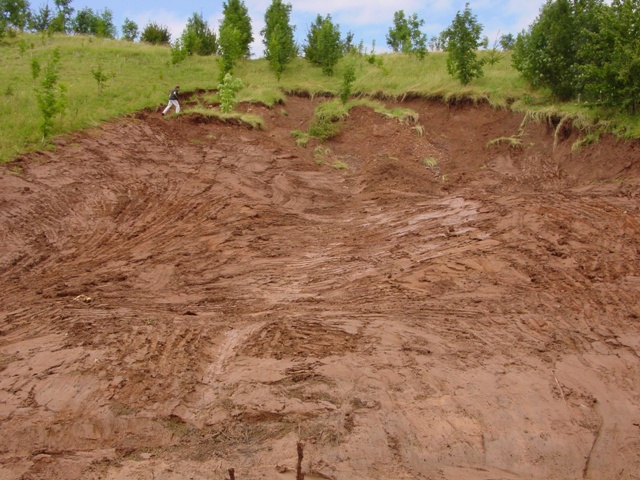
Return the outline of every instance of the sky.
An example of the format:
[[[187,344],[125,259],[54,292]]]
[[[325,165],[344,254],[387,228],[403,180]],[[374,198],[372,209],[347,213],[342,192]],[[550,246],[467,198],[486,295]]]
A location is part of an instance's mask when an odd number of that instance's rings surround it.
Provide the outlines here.
[[[502,35],[510,33],[515,35],[533,23],[546,0],[300,0],[283,0],[291,5],[291,25],[295,27],[295,37],[299,45],[305,44],[308,30],[318,14],[325,16],[330,13],[334,23],[338,24],[343,39],[349,31],[354,33],[354,42],[357,46],[362,41],[365,48],[371,53],[374,41],[376,54],[389,51],[385,38],[393,23],[394,11],[403,10],[406,16],[415,14],[425,22],[422,31],[429,38],[437,35],[450,25],[458,11],[463,11],[467,2],[483,28],[482,37],[488,37],[490,46]],[[182,0],[73,0],[71,5],[76,11],[87,7],[99,13],[107,7],[111,10],[119,34],[125,18],[132,20],[142,29],[151,21],[169,28],[173,41],[180,36],[190,16],[195,12],[200,13],[216,33],[222,18],[223,0],[204,1]],[[260,32],[264,26],[264,14],[272,0],[244,0],[252,21],[253,36],[255,40],[251,47],[254,59],[263,55],[263,47]],[[52,0],[31,0],[32,10],[48,2],[51,8],[55,8]]]

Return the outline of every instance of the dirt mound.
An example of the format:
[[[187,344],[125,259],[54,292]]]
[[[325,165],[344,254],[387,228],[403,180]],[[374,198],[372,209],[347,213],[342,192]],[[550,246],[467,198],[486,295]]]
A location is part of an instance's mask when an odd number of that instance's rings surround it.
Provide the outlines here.
[[[516,139],[523,117],[484,106],[450,106],[416,99],[397,105],[419,113],[417,122],[400,122],[363,107],[354,108],[336,139],[299,148],[290,132],[307,129],[315,106],[322,101],[293,97],[278,107],[240,106],[265,118],[265,130],[145,112],[58,140],[55,150],[28,155],[0,169],[0,472],[1,479],[222,479],[232,467],[237,479],[296,479],[297,441],[304,442],[303,471],[308,479],[633,479],[640,470],[640,229],[639,217],[640,163],[637,143],[620,143],[608,138],[588,148],[572,149],[578,134],[556,141],[552,128],[530,123]]]

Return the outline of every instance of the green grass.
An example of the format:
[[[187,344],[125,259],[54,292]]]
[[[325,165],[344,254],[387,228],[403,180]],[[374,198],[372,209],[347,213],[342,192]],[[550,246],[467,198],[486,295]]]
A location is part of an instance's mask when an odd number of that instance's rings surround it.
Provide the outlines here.
[[[182,109],[178,115],[197,115],[202,117],[206,120],[216,119],[226,123],[238,123],[246,125],[254,129],[264,129],[264,119],[258,115],[238,112],[225,113],[216,108],[209,108],[199,105],[195,107]]]
[[[176,85],[180,85],[184,92],[198,88],[211,89],[216,88],[217,66],[213,57],[195,57],[177,66],[170,65],[168,48],[115,40],[63,36],[43,37],[36,35],[20,34],[17,38],[0,41],[0,57],[4,66],[0,71],[0,129],[3,133],[0,139],[0,162],[4,162],[21,153],[42,147],[39,125],[41,114],[38,109],[34,92],[35,83],[31,74],[31,62],[34,58],[44,67],[55,47],[59,47],[61,51],[60,83],[66,85],[68,103],[64,115],[54,118],[53,136],[98,125],[111,118],[166,103],[169,91]],[[98,84],[92,72],[99,66],[109,77],[101,91]],[[24,54],[20,53],[19,42],[22,38],[29,45]]]
[[[219,71],[215,57],[190,57],[175,66],[171,64],[169,47],[79,36],[61,36],[45,37],[34,34],[19,34],[14,38],[5,38],[0,41],[0,57],[3,67],[0,71],[0,162],[5,162],[24,152],[43,148],[39,125],[42,116],[37,107],[31,70],[31,60],[36,58],[44,67],[55,47],[61,49],[60,80],[67,88],[68,105],[64,114],[54,118],[53,136],[99,125],[111,118],[166,104],[168,94],[175,85],[180,85],[183,94],[203,90],[213,92],[217,88]],[[465,87],[446,73],[446,53],[432,52],[422,61],[404,54],[381,54],[379,64],[370,64],[364,56],[345,58],[338,64],[333,78],[323,75],[320,69],[312,66],[302,58],[295,59],[278,81],[269,68],[265,59],[243,60],[236,65],[233,76],[242,80],[244,87],[237,95],[238,101],[261,103],[271,108],[285,103],[287,94],[302,94],[313,97],[339,94],[346,65],[355,64],[356,79],[352,87],[352,98],[345,107],[339,102],[331,102],[315,115],[319,118],[343,118],[353,106],[360,104],[369,106],[382,114],[393,116],[409,124],[417,122],[410,111],[388,111],[381,102],[371,103],[373,99],[399,100],[417,96],[450,102],[487,102],[496,108],[507,108],[527,114],[527,121],[570,122],[580,128],[596,123],[621,136],[629,138],[640,138],[640,118],[600,111],[593,111],[577,103],[553,103],[547,92],[530,90],[512,67],[510,55],[505,53],[497,63],[485,66],[483,77]],[[99,68],[107,78],[101,89],[93,73]],[[217,104],[215,93],[210,93],[202,101],[204,107]],[[259,128],[259,119],[243,118],[255,128]]]
[[[325,148],[321,146],[317,146],[313,151],[314,157],[316,164],[321,165],[327,165],[332,167],[338,170],[349,170],[349,165],[345,161],[335,158],[332,151],[328,148]]]
[[[418,115],[414,110],[403,108],[396,108],[390,109],[385,106],[382,102],[368,98],[363,98],[357,99],[348,102],[346,108],[350,109],[356,106],[365,106],[370,108],[377,113],[390,118],[394,118],[405,124],[415,124],[418,120]]]
[[[586,147],[595,144],[599,143],[601,136],[600,132],[596,131],[592,133],[588,133],[581,138],[576,141],[572,146],[572,152],[577,152]]]
[[[524,146],[521,139],[516,137],[500,137],[490,141],[485,145],[488,147],[494,146],[496,145],[505,144],[514,149],[520,149],[524,148]]]
[[[436,159],[432,157],[428,157],[422,160],[422,164],[426,167],[430,169],[434,169],[438,167],[438,163]]]
[[[309,129],[305,132],[298,130],[292,131],[292,137],[296,139],[296,143],[302,147],[306,147],[310,139],[314,138],[323,142],[340,134],[342,121],[348,116],[351,109],[357,106],[364,106],[372,109],[377,113],[390,118],[394,118],[403,123],[408,124],[413,124],[417,123],[419,115],[414,111],[409,109],[399,108],[389,109],[380,101],[367,98],[358,98],[351,100],[344,104],[338,99],[334,98],[322,103],[316,107],[310,123]],[[417,125],[413,127],[420,136],[424,130],[422,126]]]

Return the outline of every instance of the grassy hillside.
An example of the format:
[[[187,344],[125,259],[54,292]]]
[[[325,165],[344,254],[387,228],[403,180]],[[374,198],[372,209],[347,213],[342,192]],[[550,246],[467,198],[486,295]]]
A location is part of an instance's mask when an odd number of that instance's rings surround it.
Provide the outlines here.
[[[0,58],[4,67],[0,72],[0,162],[5,162],[23,152],[43,147],[39,126],[42,116],[37,106],[34,88],[38,82],[33,80],[31,66],[33,58],[45,67],[56,47],[61,51],[60,83],[65,85],[67,102],[65,113],[54,119],[53,136],[99,124],[107,119],[166,103],[168,92],[179,83],[183,92],[217,88],[219,70],[214,57],[191,57],[177,65],[171,65],[169,48],[115,40],[62,36],[46,37],[30,34],[21,34],[14,38],[5,38],[0,44]],[[355,63],[356,77],[352,92],[357,95],[377,95],[389,98],[401,98],[406,95],[416,95],[450,101],[465,98],[475,101],[487,101],[496,106],[523,111],[541,112],[538,117],[572,114],[584,124],[590,123],[596,116],[581,106],[569,104],[552,105],[546,93],[530,91],[512,67],[509,54],[504,54],[496,64],[484,66],[484,77],[465,87],[446,73],[446,53],[430,53],[424,61],[405,55],[395,54],[379,55],[378,63],[370,63],[365,56],[350,56],[341,60],[334,77],[323,76],[319,68],[310,66],[304,59],[297,59],[278,82],[264,59],[242,61],[233,73],[243,81],[244,89],[239,92],[239,99],[273,105],[290,92],[303,92],[313,95],[338,92],[342,82],[342,73],[347,62]],[[99,68],[107,77],[101,90],[92,72]],[[629,119],[617,119],[615,124],[625,123],[627,132],[636,130]]]

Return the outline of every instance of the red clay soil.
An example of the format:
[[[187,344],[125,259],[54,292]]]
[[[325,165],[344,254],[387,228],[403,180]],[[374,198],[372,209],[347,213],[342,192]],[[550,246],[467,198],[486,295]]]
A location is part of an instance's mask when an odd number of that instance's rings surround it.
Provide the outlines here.
[[[145,112],[58,140],[55,150],[30,154],[0,169],[0,476],[2,480],[144,479],[155,480],[225,479],[233,467],[236,479],[376,480],[389,479],[640,479],[640,145],[603,138],[598,144],[572,152],[578,134],[535,124],[526,125],[520,148],[492,140],[517,135],[523,116],[482,106],[452,106],[415,99],[399,105],[419,113],[419,122],[406,124],[358,106],[345,121],[340,136],[323,144],[296,145],[291,130],[305,130],[319,99],[290,98],[278,107],[240,106],[266,119],[263,131],[186,116],[162,118],[159,112]],[[304,448],[300,472],[296,472],[299,440]]]

